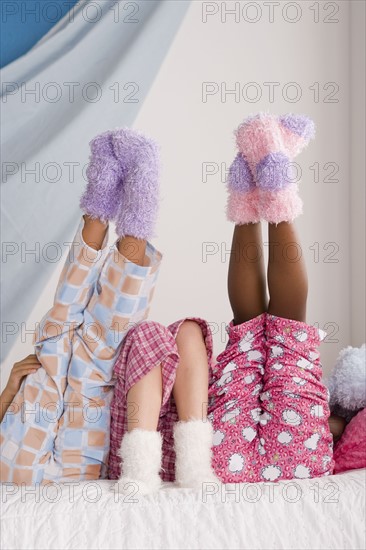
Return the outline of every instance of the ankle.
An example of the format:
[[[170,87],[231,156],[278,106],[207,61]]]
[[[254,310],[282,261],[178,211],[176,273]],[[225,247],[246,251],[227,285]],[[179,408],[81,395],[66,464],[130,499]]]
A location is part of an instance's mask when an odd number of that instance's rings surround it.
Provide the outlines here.
[[[99,251],[102,247],[109,226],[108,222],[105,222],[97,218],[91,218],[88,214],[84,214],[83,217],[84,221],[84,225],[82,229],[82,237],[84,241],[87,245],[95,250]]]

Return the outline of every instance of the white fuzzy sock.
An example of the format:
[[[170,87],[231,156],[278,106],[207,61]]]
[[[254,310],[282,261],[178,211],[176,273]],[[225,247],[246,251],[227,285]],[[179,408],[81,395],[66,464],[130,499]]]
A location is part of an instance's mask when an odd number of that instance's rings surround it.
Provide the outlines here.
[[[194,420],[180,421],[176,423],[173,430],[176,456],[175,471],[176,483],[181,487],[201,488],[204,482],[216,483],[221,484],[220,480],[216,476],[212,468],[211,463],[212,453],[211,448],[212,444],[213,430],[211,423],[207,420],[206,421],[193,419]]]
[[[115,485],[115,488],[122,494],[131,494],[131,486],[126,487],[126,484],[133,483],[137,485],[138,493],[142,495],[146,495],[157,491],[161,486],[161,479],[159,473],[161,468],[162,452],[162,437],[160,432],[140,429],[135,429],[130,432],[126,432],[123,437],[118,455],[122,458],[122,475]]]

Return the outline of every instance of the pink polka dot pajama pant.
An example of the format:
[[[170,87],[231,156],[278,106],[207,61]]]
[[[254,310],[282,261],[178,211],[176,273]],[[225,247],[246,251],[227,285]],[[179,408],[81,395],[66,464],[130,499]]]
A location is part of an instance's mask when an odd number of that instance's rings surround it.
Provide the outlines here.
[[[229,340],[225,351],[218,356],[217,363],[213,368],[209,391],[209,418],[214,428],[213,455],[213,466],[218,477],[225,483],[271,481],[285,479],[318,477],[331,474],[334,466],[332,437],[328,425],[329,410],[328,403],[328,391],[321,381],[322,369],[318,347],[327,332],[305,323],[264,313],[235,327],[231,322],[228,328]]]

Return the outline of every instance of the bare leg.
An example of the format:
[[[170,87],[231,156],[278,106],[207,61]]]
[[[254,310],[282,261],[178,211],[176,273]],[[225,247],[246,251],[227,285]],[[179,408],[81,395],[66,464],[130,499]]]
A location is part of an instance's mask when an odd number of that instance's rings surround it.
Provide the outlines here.
[[[125,236],[118,240],[118,251],[128,260],[142,266],[145,264],[146,240],[138,239],[132,236]],[[85,223],[82,234],[84,240],[87,245],[96,250],[100,250],[107,230],[108,225],[100,220],[92,218],[85,214],[83,216]]]
[[[87,245],[96,250],[100,250],[107,230],[108,224],[104,223],[98,219],[94,219],[85,214],[83,216],[85,222],[82,234],[84,240]]]
[[[228,289],[229,297],[234,317],[234,324],[238,325],[259,315],[267,310],[266,283],[263,254],[261,227],[260,223],[235,226],[233,237],[228,277]]]
[[[161,366],[159,365],[132,386],[127,395],[127,430],[123,436],[118,454],[122,459],[122,475],[116,485],[123,494],[131,489],[131,481],[142,495],[157,491],[161,485],[160,475],[162,456],[162,434],[157,429],[162,399],[162,375]]]
[[[156,430],[157,428],[162,401],[162,377],[161,366],[159,365],[153,369],[145,376],[134,385],[132,386],[127,395],[128,432],[137,428],[147,430]]]
[[[212,424],[207,419],[208,393],[208,364],[207,351],[200,326],[195,321],[185,321],[181,326],[176,339],[180,359],[173,391],[173,396],[177,407],[179,422],[174,423],[173,434],[176,457],[175,462],[175,480],[179,487],[193,487],[202,488],[202,482],[219,482],[211,467],[212,455],[211,446],[212,448],[213,429]]]
[[[180,360],[177,370],[175,383],[173,389],[173,395],[177,408],[179,419],[185,421],[193,418],[203,420],[207,418],[208,393],[208,364],[207,351],[200,326],[195,321],[185,321],[181,326],[176,339]]]
[[[268,312],[274,315],[304,322],[306,321],[306,305],[308,290],[308,283],[305,262],[296,229],[293,223],[282,222],[277,225],[273,224],[268,224],[269,244],[268,282],[270,297]]]
[[[118,250],[125,258],[134,263],[141,266],[148,265],[145,263],[146,251],[146,240],[138,239],[132,236],[125,236],[120,239],[118,243]]]

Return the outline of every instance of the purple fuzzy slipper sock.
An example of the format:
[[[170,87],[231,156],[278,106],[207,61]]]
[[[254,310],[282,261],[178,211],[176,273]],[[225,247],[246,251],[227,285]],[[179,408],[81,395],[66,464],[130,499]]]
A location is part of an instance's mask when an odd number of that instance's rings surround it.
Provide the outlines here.
[[[114,153],[120,164],[120,169],[123,174],[122,193],[116,217],[116,232],[119,237],[129,235],[140,239],[149,240],[154,234],[154,229],[157,217],[159,202],[159,157],[158,146],[154,141],[135,131],[127,128],[123,128],[112,131],[112,140]]]
[[[85,190],[80,199],[80,208],[88,215],[93,218],[97,218],[106,223],[115,218],[119,203],[119,197],[120,193],[119,188],[122,175],[120,165],[115,156],[113,151],[112,140],[112,131],[107,131],[95,137],[90,143],[91,153],[89,158],[90,160],[86,173],[88,182]]]

